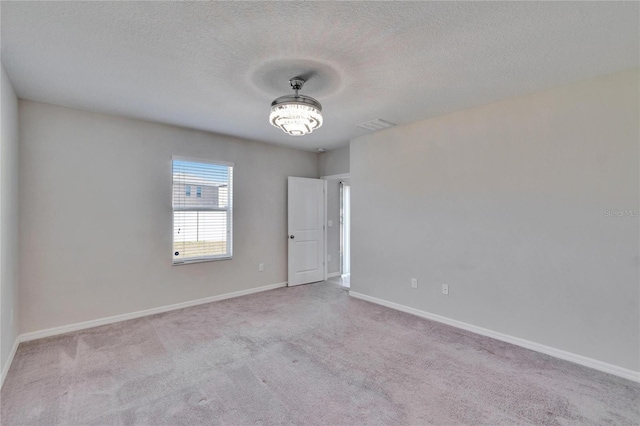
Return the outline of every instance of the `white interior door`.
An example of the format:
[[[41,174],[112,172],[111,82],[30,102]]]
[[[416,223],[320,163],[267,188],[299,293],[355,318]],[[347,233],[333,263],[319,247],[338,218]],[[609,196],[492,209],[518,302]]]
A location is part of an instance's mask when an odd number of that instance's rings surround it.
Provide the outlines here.
[[[320,281],[324,279],[324,195],[325,180],[316,179],[288,177],[288,285],[291,286]]]

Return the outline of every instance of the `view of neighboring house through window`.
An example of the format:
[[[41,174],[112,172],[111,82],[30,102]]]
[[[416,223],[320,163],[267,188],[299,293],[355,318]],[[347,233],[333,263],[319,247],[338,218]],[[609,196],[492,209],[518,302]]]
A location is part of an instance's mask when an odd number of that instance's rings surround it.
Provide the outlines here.
[[[211,162],[204,160],[196,160],[173,157],[172,165],[173,175],[173,264],[179,264],[210,260],[230,259],[232,255],[232,198],[233,164],[220,162]],[[191,186],[196,188],[196,197],[191,197]]]

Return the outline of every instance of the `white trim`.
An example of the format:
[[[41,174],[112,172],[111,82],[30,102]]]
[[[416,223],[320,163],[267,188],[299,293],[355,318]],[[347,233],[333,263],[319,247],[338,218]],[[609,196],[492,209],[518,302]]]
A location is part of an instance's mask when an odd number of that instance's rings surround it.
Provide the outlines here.
[[[196,263],[210,262],[217,261],[231,260],[234,258],[231,256],[226,256],[222,257],[209,257],[191,258],[191,260],[186,260],[178,262],[174,262],[171,266],[178,266]]]
[[[340,174],[321,176],[320,179],[325,180],[324,193],[324,208],[325,212],[324,229],[324,244],[325,254],[324,252],[325,260],[324,258],[325,265],[324,280],[338,275],[328,274],[328,260],[327,262],[328,254],[328,226],[327,222],[328,218],[328,184],[327,180],[331,180],[349,178],[351,174],[347,173]]]
[[[20,342],[20,336],[17,336],[14,342],[14,344],[8,358],[3,367],[0,379],[0,389],[2,388],[5,379],[12,363],[18,347]]]
[[[171,256],[172,265],[177,266],[190,264],[233,259],[233,175],[234,163],[214,160],[207,160],[173,155],[170,162],[172,205],[172,216],[171,227],[172,243],[170,252]],[[224,208],[186,208],[176,207],[173,200],[174,194],[174,161],[190,162],[197,163],[221,166],[227,166],[229,174],[227,186],[228,190],[228,205]],[[176,261],[173,247],[175,244],[175,215],[178,210],[178,212],[189,211],[193,212],[206,211],[222,211],[226,212],[227,221],[226,222],[227,228],[226,232],[227,252],[223,255],[219,255],[212,257],[193,257]]]
[[[636,382],[640,382],[640,372],[624,368],[580,355],[555,348],[512,336],[438,315],[374,297],[352,291],[349,291],[349,295],[355,298],[373,303],[435,321],[478,334],[516,345],[522,347],[591,368]]]
[[[338,270],[338,272],[335,272],[327,274],[327,278],[329,278],[341,276],[341,274]]]
[[[192,157],[173,155],[171,159],[173,161],[193,162],[206,164],[213,165],[220,165],[225,166],[234,167],[234,163],[230,162],[215,160],[204,159]]]
[[[324,256],[324,282],[329,278],[328,273],[328,182],[324,179],[323,186],[323,190],[324,216],[323,220]]]
[[[322,176],[321,175],[320,179],[329,180],[342,179],[346,178],[350,178],[350,173],[341,173],[343,174],[338,174]]]
[[[24,342],[42,338],[54,336],[71,332],[95,327],[119,322],[142,317],[175,310],[213,302],[247,295],[254,293],[270,290],[287,286],[286,281],[245,290],[238,291],[175,304],[124,314],[103,318],[72,324],[37,331],[23,334],[17,337],[20,342]]]

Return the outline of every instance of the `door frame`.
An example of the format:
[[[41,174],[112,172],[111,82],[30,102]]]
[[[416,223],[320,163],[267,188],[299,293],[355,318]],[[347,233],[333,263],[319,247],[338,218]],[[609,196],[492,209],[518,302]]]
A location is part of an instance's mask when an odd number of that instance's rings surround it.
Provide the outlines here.
[[[325,218],[324,227],[324,238],[325,242],[324,253],[324,278],[326,282],[328,275],[328,263],[327,259],[328,255],[328,243],[327,245],[328,237],[328,224],[327,226],[328,210],[327,208],[328,204],[328,196],[327,185],[329,180],[337,180],[350,178],[350,173],[341,173],[343,174],[338,174],[322,176],[319,178],[325,180],[324,201],[324,214]]]
[[[339,192],[340,202],[340,248],[339,252],[340,256],[340,272],[342,277],[350,276],[350,251],[351,244],[350,241],[351,232],[350,195],[350,191],[351,187],[350,182],[346,183],[342,179],[339,184],[340,188],[340,194]],[[345,256],[348,260],[348,269],[345,273]],[[349,192],[347,196],[345,196],[345,192]],[[345,209],[345,204],[349,206]],[[348,203],[344,203],[346,199]]]

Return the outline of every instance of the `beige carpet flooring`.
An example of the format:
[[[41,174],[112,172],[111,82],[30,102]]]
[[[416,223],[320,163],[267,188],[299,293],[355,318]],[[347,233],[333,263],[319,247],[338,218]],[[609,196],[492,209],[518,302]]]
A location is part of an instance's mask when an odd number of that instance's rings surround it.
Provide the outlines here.
[[[130,425],[253,425],[262,424],[349,425],[365,424],[394,425],[458,425],[462,424],[509,425],[637,425],[640,421],[640,385],[561,360],[349,297],[346,291],[337,284],[323,283],[280,289],[21,344],[0,395],[2,425]]]

